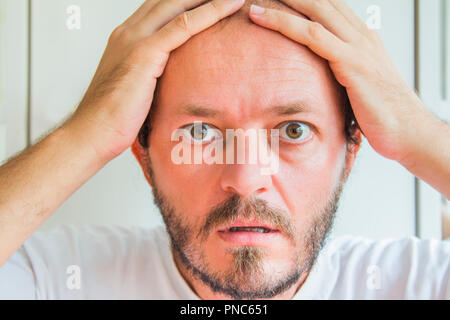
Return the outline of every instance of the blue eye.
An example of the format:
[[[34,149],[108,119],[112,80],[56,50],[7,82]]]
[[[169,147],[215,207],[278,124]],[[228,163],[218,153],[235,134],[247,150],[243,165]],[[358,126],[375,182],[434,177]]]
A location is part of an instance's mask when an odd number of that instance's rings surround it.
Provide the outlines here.
[[[217,129],[214,128],[207,124],[200,122],[196,122],[194,123],[183,127],[186,131],[186,135],[192,142],[197,143],[203,143],[211,141],[215,138],[221,137],[221,132]]]
[[[299,142],[297,141],[302,141],[308,139],[311,134],[311,130],[310,126],[304,123],[300,122],[287,122],[279,129],[281,138],[292,141]]]

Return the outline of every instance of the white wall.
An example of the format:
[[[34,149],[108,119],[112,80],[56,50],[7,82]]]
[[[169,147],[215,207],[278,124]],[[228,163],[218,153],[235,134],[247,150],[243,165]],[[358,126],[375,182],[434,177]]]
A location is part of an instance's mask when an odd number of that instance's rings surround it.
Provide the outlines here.
[[[27,55],[28,51],[27,22],[27,0],[21,0],[13,1],[9,0],[0,0],[0,163],[10,156],[21,150],[26,146],[27,122]]]
[[[100,58],[110,32],[137,8],[142,0],[40,0],[32,2],[31,15],[31,49],[31,136],[36,139],[54,126],[77,105],[88,85]],[[415,228],[415,206],[414,177],[399,165],[376,154],[365,140],[351,177],[344,192],[334,234],[353,234],[377,238],[413,235]],[[108,165],[77,192],[42,226],[43,230],[62,224],[83,224],[88,223],[150,226],[163,223],[152,201],[151,191],[131,153],[127,151]],[[414,25],[412,0],[348,0],[349,4],[364,21],[368,18],[367,7],[377,5],[381,10],[381,28],[379,32],[398,67],[410,85],[414,86]],[[67,7],[75,4],[81,8],[81,30],[68,30],[66,26]],[[7,112],[22,119],[25,111],[11,112]],[[15,0],[0,0],[0,4],[9,4],[19,2]],[[23,97],[23,83],[16,85],[22,90],[17,96]],[[17,137],[25,131],[22,124]],[[16,103],[23,109],[23,100]],[[0,54],[4,53],[4,46],[0,46]],[[20,54],[16,60],[21,60]],[[8,119],[6,123],[13,123]]]

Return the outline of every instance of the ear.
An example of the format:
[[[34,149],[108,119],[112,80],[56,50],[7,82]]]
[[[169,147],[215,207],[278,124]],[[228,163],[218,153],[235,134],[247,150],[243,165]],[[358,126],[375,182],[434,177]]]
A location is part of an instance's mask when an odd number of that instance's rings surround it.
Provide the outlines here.
[[[349,175],[353,168],[357,154],[360,149],[362,140],[362,134],[360,130],[356,128],[354,134],[355,139],[358,143],[350,145],[349,146],[347,150],[346,161],[347,174],[345,178],[345,180],[347,180]]]
[[[151,187],[152,183],[149,172],[150,162],[149,154],[148,150],[143,148],[141,144],[139,142],[138,138],[136,138],[131,147],[132,152],[136,159],[140,165],[145,177]]]

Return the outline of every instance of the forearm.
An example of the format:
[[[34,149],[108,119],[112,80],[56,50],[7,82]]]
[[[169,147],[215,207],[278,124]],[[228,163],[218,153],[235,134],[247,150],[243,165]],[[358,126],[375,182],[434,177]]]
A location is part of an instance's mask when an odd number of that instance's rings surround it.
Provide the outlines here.
[[[409,128],[409,132],[404,153],[405,157],[401,162],[403,166],[409,170],[412,174],[426,182],[445,196],[450,199],[450,126],[432,115],[428,113],[421,117]]]
[[[37,228],[73,193],[86,181],[105,165],[105,159],[100,159],[95,149],[87,141],[89,133],[69,123],[53,132],[37,144],[27,149],[0,168],[0,267]]]

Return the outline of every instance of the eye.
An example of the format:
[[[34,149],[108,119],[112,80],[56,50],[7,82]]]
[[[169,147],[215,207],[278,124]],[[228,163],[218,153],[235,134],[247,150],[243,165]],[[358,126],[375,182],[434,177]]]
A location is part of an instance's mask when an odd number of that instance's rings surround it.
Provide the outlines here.
[[[310,137],[311,133],[311,129],[310,126],[304,123],[300,122],[287,122],[280,127],[280,137],[287,140],[295,142],[300,142],[306,140]]]
[[[207,124],[200,122],[193,122],[195,123],[184,126],[185,134],[190,141],[196,143],[204,143],[212,141],[215,137],[217,139],[221,137],[221,131]]]

